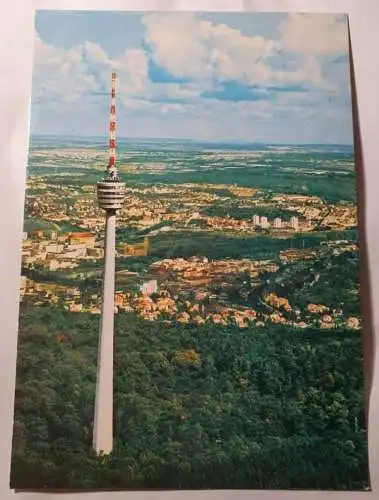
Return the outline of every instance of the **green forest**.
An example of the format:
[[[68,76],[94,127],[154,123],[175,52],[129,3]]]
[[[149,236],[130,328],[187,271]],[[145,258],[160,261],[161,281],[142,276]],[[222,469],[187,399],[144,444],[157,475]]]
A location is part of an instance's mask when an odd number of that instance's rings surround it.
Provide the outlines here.
[[[277,192],[318,196],[328,202],[338,202],[345,201],[356,202],[356,194],[354,182],[356,176],[353,172],[342,175],[331,171],[324,175],[317,176],[299,171],[295,173],[284,171],[282,167],[271,167],[268,171],[267,167],[256,167],[249,169],[242,165],[237,165],[233,168],[215,168],[211,170],[195,171],[152,173],[125,174],[128,183],[151,184],[157,185],[174,183],[178,184],[191,183],[195,182],[208,184],[233,184],[238,180],[239,187],[250,187]]]
[[[204,255],[211,259],[245,258],[264,259],[273,259],[278,256],[279,251],[291,248],[299,249],[316,247],[324,242],[342,240],[357,242],[357,230],[353,230],[298,233],[288,238],[275,238],[270,235],[261,234],[245,235],[227,235],[223,233],[207,232],[195,233],[188,231],[175,232],[175,238],[169,233],[159,235],[153,238],[150,256],[160,258],[190,257],[194,255]]]
[[[229,216],[234,219],[250,220],[255,215],[262,216],[267,216],[269,220],[271,220],[277,217],[289,220],[291,216],[295,216],[299,217],[299,213],[293,210],[292,211],[281,207],[271,206],[268,207],[264,205],[252,207],[241,208],[238,203],[232,203],[215,203],[205,208],[202,213],[209,216],[215,216],[222,217]]]
[[[251,327],[246,329],[208,324],[195,326],[178,324],[168,327],[158,322],[147,322],[132,314],[116,315],[115,410],[115,451],[107,457],[97,458],[91,450],[99,319],[89,314],[76,315],[48,307],[26,309],[21,305],[11,486],[19,488],[121,488],[130,489],[153,488],[198,488],[363,489],[368,483],[365,425],[363,402],[362,350],[360,332],[339,330],[322,331],[318,329],[296,330],[288,326],[268,325],[263,329]]]

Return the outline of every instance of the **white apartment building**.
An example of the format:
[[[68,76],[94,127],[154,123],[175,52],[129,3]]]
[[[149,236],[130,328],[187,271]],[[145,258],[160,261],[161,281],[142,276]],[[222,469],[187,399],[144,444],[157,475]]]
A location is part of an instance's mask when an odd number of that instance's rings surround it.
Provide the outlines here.
[[[298,230],[299,228],[299,224],[298,217],[294,216],[293,215],[290,219],[290,227],[295,230]]]
[[[260,224],[262,228],[266,228],[270,226],[269,225],[268,220],[266,216],[262,216],[260,219]]]
[[[274,219],[274,228],[279,229],[282,227],[282,222],[281,218],[278,218],[278,217]]]

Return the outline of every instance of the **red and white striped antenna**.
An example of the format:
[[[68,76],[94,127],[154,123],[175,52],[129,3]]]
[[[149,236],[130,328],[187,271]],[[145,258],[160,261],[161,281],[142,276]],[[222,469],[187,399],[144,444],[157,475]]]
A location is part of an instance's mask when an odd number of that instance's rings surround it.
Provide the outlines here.
[[[110,108],[109,131],[109,146],[108,144],[109,152],[109,157],[107,169],[110,174],[114,176],[117,172],[116,165],[116,73],[112,71],[111,84],[111,103]]]

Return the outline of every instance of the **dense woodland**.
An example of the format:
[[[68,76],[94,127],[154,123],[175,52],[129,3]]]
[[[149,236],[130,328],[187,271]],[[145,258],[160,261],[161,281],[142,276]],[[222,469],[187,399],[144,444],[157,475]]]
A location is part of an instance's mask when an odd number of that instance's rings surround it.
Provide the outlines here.
[[[112,455],[99,460],[91,450],[96,371],[99,318],[89,314],[74,314],[52,307],[27,307],[21,305],[17,376],[14,445],[11,483],[19,488],[65,487],[82,488],[248,488],[361,489],[368,485],[366,437],[364,417],[361,332],[336,329],[328,331],[317,328],[298,330],[286,325],[270,325],[240,329],[235,326],[166,324],[145,321],[133,314],[122,313],[116,317],[115,428],[115,448]],[[358,279],[358,259],[356,251],[335,255],[326,248],[323,258],[283,265],[271,276],[264,277],[261,286],[243,300],[258,308],[256,299],[271,291],[289,298],[290,302],[302,308],[308,303],[327,303],[331,308],[342,305],[346,314],[359,314]],[[193,240],[191,251],[205,247],[209,256],[221,258],[238,248],[237,256],[266,257],[266,237],[243,239],[238,246],[233,239],[220,236],[204,246],[205,235]],[[157,241],[155,256],[128,261],[127,266],[146,266],[152,258],[179,254],[191,243],[183,233],[168,250],[165,237]],[[293,238],[293,247],[313,246],[326,238],[313,233],[305,238]],[[270,240],[270,252],[280,250],[283,240]],[[343,235],[354,242],[357,234],[353,231]],[[82,286],[91,288],[97,281],[86,280]],[[31,278],[47,279],[36,270]],[[330,233],[329,239],[338,239],[339,233]]]
[[[114,454],[102,459],[95,458],[91,449],[96,370],[98,319],[88,314],[75,315],[47,307],[24,310],[22,306],[16,396],[14,447],[11,484],[20,488],[64,487],[161,488],[279,488],[361,489],[367,485],[366,438],[364,428],[362,357],[360,332],[340,331],[296,330],[286,326],[240,329],[207,324],[203,326],[179,325],[168,327],[157,322],[146,322],[130,313],[116,316],[116,362],[115,385],[116,434]]]
[[[241,208],[238,203],[233,204],[231,203],[226,204],[219,202],[220,203],[215,203],[203,209],[202,213],[209,216],[215,216],[222,217],[229,216],[234,219],[251,220],[254,215],[265,216],[271,221],[275,218],[278,217],[288,221],[292,215],[299,217],[299,213],[293,210],[289,210],[284,208],[273,206],[261,206]]]

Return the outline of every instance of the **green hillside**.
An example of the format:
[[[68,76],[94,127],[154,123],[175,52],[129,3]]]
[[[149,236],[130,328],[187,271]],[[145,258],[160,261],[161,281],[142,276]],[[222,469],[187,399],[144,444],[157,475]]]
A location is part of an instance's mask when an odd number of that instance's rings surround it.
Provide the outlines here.
[[[24,221],[24,231],[29,232],[27,233],[39,230],[59,230],[60,226],[54,222],[48,221],[42,219],[30,218],[26,218]]]
[[[62,222],[58,224],[54,222],[48,221],[42,219],[32,218],[26,218],[24,221],[24,231],[31,233],[38,230],[47,231],[75,232],[79,232],[83,231],[83,228],[80,228],[66,221],[62,221]]]
[[[321,256],[315,259],[296,262],[291,264],[283,265],[270,282],[265,284],[262,288],[262,293],[274,292],[281,296],[287,297],[291,303],[303,309],[311,303],[328,305],[332,309],[343,308],[345,314],[360,315],[360,300],[358,284],[359,280],[359,256],[357,252],[347,251],[335,256],[332,249],[326,249]]]
[[[360,333],[345,331],[295,330],[287,326],[268,325],[265,329],[253,327],[242,329],[209,324],[201,326],[178,325],[170,329],[160,322],[146,322],[132,314],[118,315],[116,319],[116,362],[115,385],[116,432],[114,453],[103,459],[96,458],[91,450],[99,319],[88,314],[75,315],[49,308],[21,309],[21,313],[15,415],[15,429],[11,484],[26,488],[107,488],[210,488],[329,489],[348,490],[366,488],[368,480],[363,399],[362,351]]]

